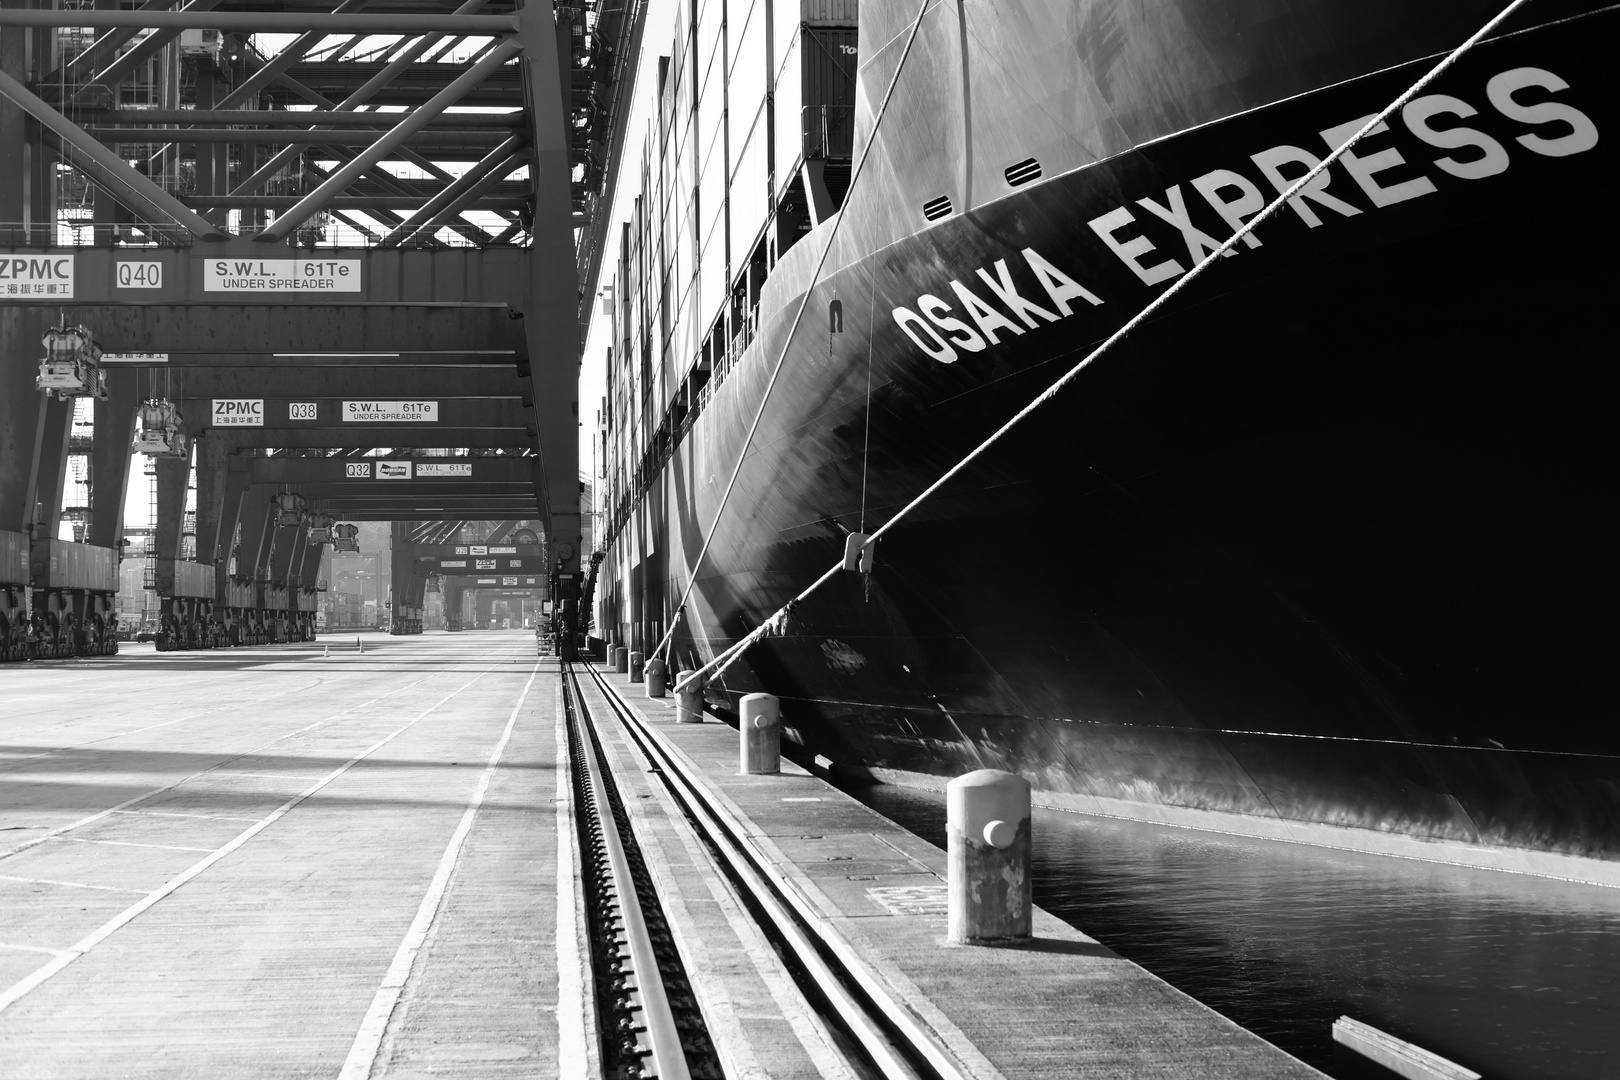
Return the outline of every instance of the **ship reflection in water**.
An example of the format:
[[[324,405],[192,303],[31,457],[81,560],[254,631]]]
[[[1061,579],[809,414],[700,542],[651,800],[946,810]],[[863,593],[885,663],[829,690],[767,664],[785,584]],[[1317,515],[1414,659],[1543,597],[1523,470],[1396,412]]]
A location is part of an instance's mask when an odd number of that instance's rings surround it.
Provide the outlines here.
[[[1331,1043],[1330,1023],[1341,1014],[1362,1020],[1497,1080],[1620,1077],[1620,890],[1049,811],[1036,811],[1035,902],[1240,1024],[1335,1077],[1369,1076],[1351,1053]],[[929,841],[943,846],[944,794],[878,785],[851,789],[853,795]]]

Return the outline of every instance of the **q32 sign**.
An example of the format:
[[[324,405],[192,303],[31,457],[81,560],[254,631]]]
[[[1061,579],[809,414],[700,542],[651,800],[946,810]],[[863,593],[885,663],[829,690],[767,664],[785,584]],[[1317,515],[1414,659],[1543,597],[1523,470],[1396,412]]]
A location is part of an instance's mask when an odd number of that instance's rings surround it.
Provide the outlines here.
[[[345,463],[345,478],[371,479],[371,464],[367,462],[365,463]]]

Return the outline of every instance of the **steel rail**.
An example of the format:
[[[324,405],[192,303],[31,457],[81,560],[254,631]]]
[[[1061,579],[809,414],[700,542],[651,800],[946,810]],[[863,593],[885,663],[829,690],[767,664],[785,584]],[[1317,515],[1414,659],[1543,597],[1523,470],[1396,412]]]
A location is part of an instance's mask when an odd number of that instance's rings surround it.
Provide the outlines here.
[[[634,882],[602,776],[605,766],[586,727],[586,709],[575,672],[565,663],[565,686],[574,706],[571,717],[585,766],[583,779],[593,806],[586,808],[598,814],[604,854],[609,865],[619,909],[618,915],[628,949],[655,1073],[659,1080],[691,1080],[686,1057]]]
[[[816,928],[822,920],[780,876],[751,853],[731,815],[714,803],[683,761],[663,748],[594,667],[586,666],[599,689],[644,756],[661,770],[673,793],[758,906],[806,974],[886,1080],[971,1080],[954,1058],[912,1013],[888,994],[841,944],[818,933]],[[913,1062],[925,1064],[926,1072],[919,1070]],[[859,987],[865,1002],[851,988]]]

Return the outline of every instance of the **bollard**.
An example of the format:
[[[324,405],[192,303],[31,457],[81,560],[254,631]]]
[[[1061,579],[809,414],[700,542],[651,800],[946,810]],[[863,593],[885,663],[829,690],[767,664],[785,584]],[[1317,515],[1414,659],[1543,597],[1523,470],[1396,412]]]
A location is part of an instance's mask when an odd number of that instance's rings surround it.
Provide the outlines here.
[[[1030,864],[1030,821],[1031,791],[1029,783],[1019,776],[995,770],[979,770],[951,780],[947,785],[948,882],[948,940],[960,944],[981,944],[1025,939],[1031,936],[1032,908]]]
[[[693,680],[697,672],[690,670],[684,670],[678,673],[676,683],[677,687],[687,683],[688,689],[677,689],[677,723],[703,723],[703,703],[702,684]]]
[[[644,667],[643,654],[638,651],[628,653],[628,668],[629,682],[636,683],[644,681]]]
[[[746,775],[775,774],[780,772],[780,711],[778,697],[769,694],[756,693],[743,696],[740,702],[740,773]]]
[[[647,698],[664,698],[666,690],[667,669],[663,660],[655,656],[646,662],[644,671],[646,688],[645,693]]]
[[[614,668],[617,673],[628,673],[628,651],[623,645],[615,648],[613,656],[614,658]]]
[[[357,648],[359,653],[363,654],[365,650],[364,651],[364,647],[363,640],[357,637]]]
[[[329,644],[324,647],[323,652],[323,658],[329,658],[330,654],[330,646]]]

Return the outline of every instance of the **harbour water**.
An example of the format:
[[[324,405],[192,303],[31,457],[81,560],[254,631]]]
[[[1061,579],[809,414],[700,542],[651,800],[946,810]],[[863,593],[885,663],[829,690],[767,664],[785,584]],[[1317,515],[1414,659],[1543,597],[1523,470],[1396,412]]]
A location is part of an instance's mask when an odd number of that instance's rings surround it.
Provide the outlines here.
[[[1382,1075],[1330,1040],[1332,1020],[1347,1014],[1498,1080],[1588,1080],[1620,1076],[1620,890],[1038,809],[1035,821],[1035,902],[1230,1018],[1338,1079]],[[850,789],[870,806],[935,844],[944,845],[944,794],[885,785]]]

